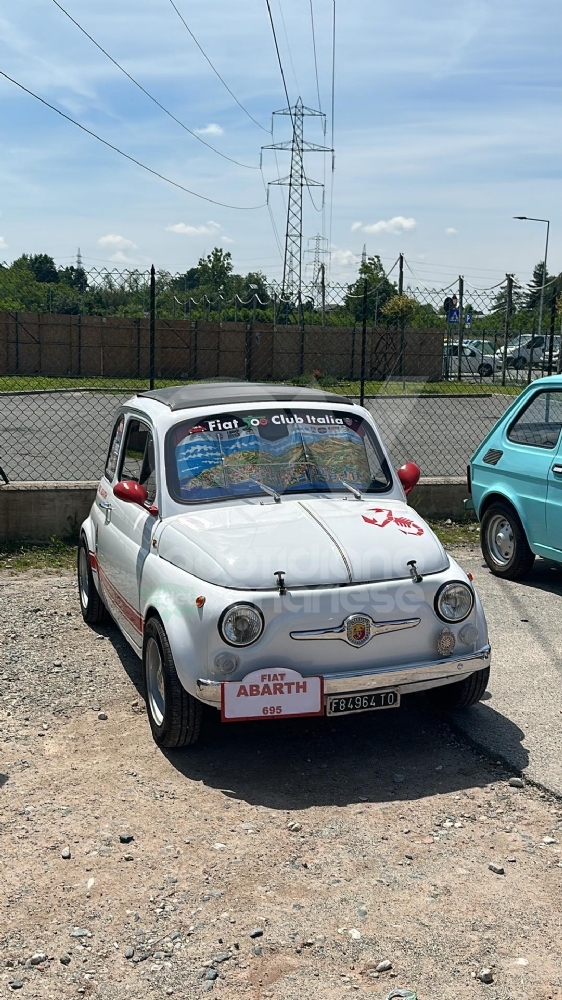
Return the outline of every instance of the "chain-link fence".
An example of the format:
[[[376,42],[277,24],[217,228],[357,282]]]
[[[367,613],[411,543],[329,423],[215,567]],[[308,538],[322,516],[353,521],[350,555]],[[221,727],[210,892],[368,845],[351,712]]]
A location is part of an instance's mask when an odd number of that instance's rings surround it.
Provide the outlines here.
[[[80,481],[97,479],[102,468],[114,412],[120,401],[151,386],[209,379],[240,379],[324,386],[363,401],[377,419],[394,461],[417,460],[425,476],[461,476],[474,448],[524,385],[535,377],[560,371],[559,278],[544,287],[540,301],[523,303],[521,287],[510,277],[491,289],[477,289],[461,278],[448,288],[435,289],[407,280],[402,257],[386,276],[361,276],[349,285],[324,284],[321,275],[295,298],[285,294],[280,286],[257,277],[233,290],[193,287],[193,272],[178,276],[162,272],[73,271],[73,284],[46,287],[28,312],[12,308],[0,313],[0,464],[10,481]]]

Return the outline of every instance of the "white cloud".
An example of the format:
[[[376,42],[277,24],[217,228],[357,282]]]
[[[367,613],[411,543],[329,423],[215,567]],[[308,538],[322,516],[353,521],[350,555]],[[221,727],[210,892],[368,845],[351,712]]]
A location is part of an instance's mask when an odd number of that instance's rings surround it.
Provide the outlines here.
[[[0,250],[4,250],[7,249],[7,244],[4,238],[5,237],[0,236]]]
[[[129,257],[121,251],[117,251],[117,252],[111,255],[109,259],[113,262],[121,264],[133,264],[137,262],[134,259]]]
[[[114,248],[121,251],[128,250],[134,250],[138,249],[137,245],[133,242],[117,234],[108,234],[100,238],[99,238],[97,242],[100,247],[111,249]]]
[[[395,216],[388,220],[381,220],[376,223],[360,227],[362,232],[370,234],[384,233],[396,235],[411,231],[415,229],[417,225],[415,218],[408,218],[401,216]]]
[[[202,236],[209,235],[216,236],[222,227],[216,222],[209,220],[207,224],[195,226],[186,224],[182,222],[166,227],[166,231],[172,232],[188,236]]]
[[[331,253],[330,259],[332,264],[338,266],[347,266],[356,264],[359,258],[354,252],[348,249],[348,250],[334,248]]]
[[[234,240],[226,236],[221,236],[220,238],[220,242],[227,244],[234,244],[235,242]]]
[[[364,226],[362,222],[356,222],[352,224],[351,229],[352,232],[360,229]]]
[[[224,129],[219,125],[215,123],[210,123],[204,127],[194,130],[198,135],[213,136],[220,136],[224,134]]]
[[[458,230],[453,227],[449,227],[445,229],[446,236],[447,235],[456,235]]]

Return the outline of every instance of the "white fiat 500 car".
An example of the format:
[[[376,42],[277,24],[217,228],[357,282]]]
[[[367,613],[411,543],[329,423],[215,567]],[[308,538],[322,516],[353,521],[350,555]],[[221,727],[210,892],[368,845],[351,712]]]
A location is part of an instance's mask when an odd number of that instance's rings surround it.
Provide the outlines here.
[[[489,677],[490,650],[485,617],[471,580],[446,552],[430,528],[406,503],[405,494],[417,481],[420,472],[413,462],[394,472],[370,412],[341,396],[312,389],[244,383],[207,382],[140,393],[122,406],[113,427],[106,466],[89,516],[82,525],[78,561],[79,594],[84,621],[98,624],[108,610],[143,663],[148,715],[155,740],[163,747],[187,746],[198,739],[205,705],[218,709],[224,722],[326,714],[331,716],[398,707],[403,694],[428,689],[440,708],[466,708],[481,699]]]

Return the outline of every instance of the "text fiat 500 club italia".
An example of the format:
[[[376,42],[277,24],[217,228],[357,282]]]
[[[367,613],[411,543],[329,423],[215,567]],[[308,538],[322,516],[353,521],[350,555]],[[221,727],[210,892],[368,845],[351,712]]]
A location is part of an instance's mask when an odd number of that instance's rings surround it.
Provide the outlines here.
[[[78,562],[79,592],[84,620],[97,624],[108,610],[143,663],[149,719],[156,742],[165,747],[186,746],[198,738],[205,704],[219,709],[224,722],[306,715],[337,715],[399,706],[403,694],[427,689],[442,708],[464,708],[481,699],[488,681],[490,657],[486,620],[471,582],[404,497],[420,475],[413,462],[394,472],[370,412],[344,397],[316,390],[218,381],[140,393],[121,408],[113,428],[106,467],[89,516],[82,526]]]

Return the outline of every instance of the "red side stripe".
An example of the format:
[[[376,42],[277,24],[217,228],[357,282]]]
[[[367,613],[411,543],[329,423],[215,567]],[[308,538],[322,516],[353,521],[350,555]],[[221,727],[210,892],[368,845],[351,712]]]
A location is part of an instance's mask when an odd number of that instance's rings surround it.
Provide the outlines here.
[[[90,550],[89,554],[89,558],[90,566],[94,571],[98,572],[98,561],[96,555],[92,552]]]
[[[134,608],[130,604],[109,580],[106,574],[98,564],[98,571],[104,589],[123,615],[129,622],[134,629],[141,635],[143,631],[143,619],[139,612]]]

